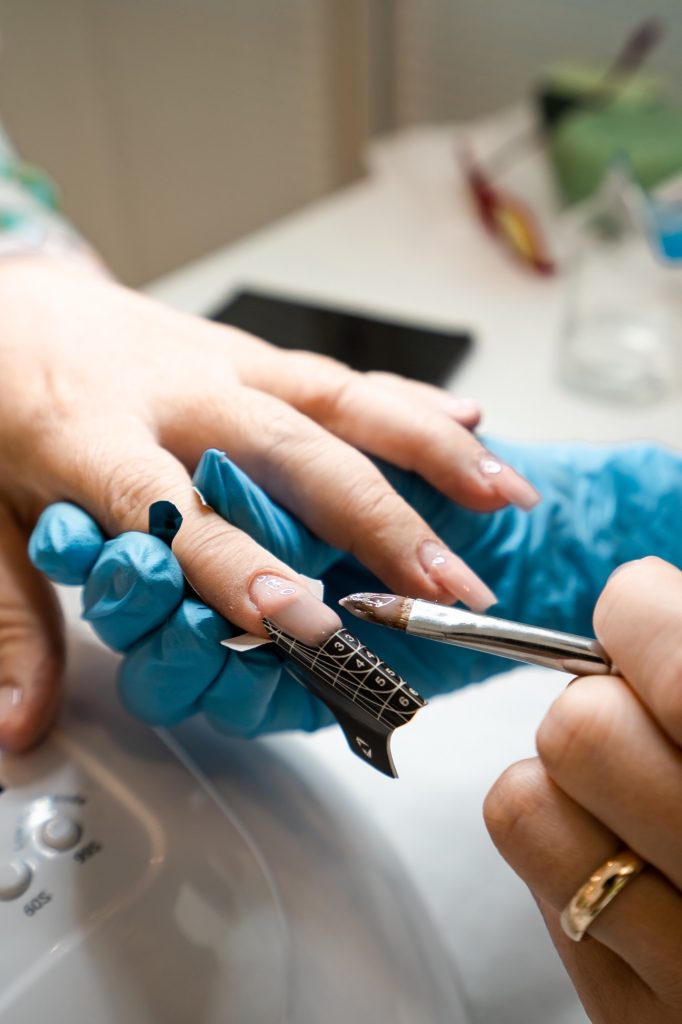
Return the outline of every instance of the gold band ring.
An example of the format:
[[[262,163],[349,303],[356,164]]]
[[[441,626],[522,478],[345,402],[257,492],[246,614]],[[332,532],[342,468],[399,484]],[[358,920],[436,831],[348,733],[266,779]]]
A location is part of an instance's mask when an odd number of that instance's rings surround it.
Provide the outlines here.
[[[645,862],[629,849],[624,849],[601,865],[576,892],[561,914],[560,920],[564,933],[574,941],[579,942],[595,919],[629,882],[639,874],[645,866]]]

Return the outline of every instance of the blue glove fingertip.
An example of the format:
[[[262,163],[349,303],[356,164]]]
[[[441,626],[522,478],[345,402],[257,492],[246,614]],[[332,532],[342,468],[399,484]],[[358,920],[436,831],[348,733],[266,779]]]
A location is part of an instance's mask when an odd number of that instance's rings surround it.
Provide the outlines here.
[[[80,507],[66,502],[58,502],[49,506],[42,512],[30,537],[28,548],[29,557],[34,565],[56,583],[70,585],[81,585],[85,582],[103,547],[105,538],[95,520]]]
[[[84,587],[82,598],[83,618],[90,622],[101,639],[116,650],[126,650],[144,635],[164,622],[181,603],[184,592],[184,577],[176,558],[162,541],[145,533],[127,532],[105,543]]]
[[[268,495],[222,452],[210,449],[203,454],[194,475],[193,482],[208,504],[226,520],[246,533],[269,551],[296,570],[311,576],[319,576],[339,557],[337,552],[326,543],[313,536],[301,522],[271,499]]]
[[[185,599],[166,623],[135,645],[124,658],[118,676],[118,693],[123,706],[137,718],[154,725],[172,725],[198,711],[198,701],[204,692],[221,673],[231,655],[219,642],[235,633],[234,627],[213,610],[194,599]]]
[[[225,734],[252,737],[262,732],[262,723],[268,712],[269,705],[282,677],[283,669],[282,662],[269,645],[242,653],[232,653],[224,669],[200,699],[200,709],[208,715],[215,727]]]

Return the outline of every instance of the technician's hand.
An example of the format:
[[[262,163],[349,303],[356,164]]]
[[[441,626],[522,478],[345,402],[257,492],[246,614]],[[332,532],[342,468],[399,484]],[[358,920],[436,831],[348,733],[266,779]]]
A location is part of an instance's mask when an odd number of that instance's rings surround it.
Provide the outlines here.
[[[210,510],[202,507],[191,489],[189,474],[205,449],[216,444],[329,545],[352,552],[390,588],[444,601],[463,596],[476,607],[492,597],[357,448],[419,472],[450,498],[486,511],[511,501],[530,506],[537,499],[532,487],[490,455],[458,419],[448,394],[386,375],[364,376],[316,356],[281,351],[240,332],[181,315],[103,279],[83,275],[46,260],[24,258],[0,266],[0,493],[3,529],[0,544],[0,745],[25,748],[45,729],[53,713],[61,660],[60,634],[52,599],[24,556],[25,537],[49,502],[70,500],[92,514],[108,536],[146,528],[149,504],[162,497],[174,501],[185,519],[174,548],[184,573],[202,599],[243,629],[259,631],[262,612],[251,584],[263,573],[297,581],[290,567]],[[326,621],[322,604],[305,619]]]
[[[677,1024],[682,1018],[682,709],[682,573],[658,559],[650,558],[624,566],[609,582],[595,609],[595,630],[624,677],[599,676],[575,680],[551,708],[537,734],[538,758],[512,766],[497,782],[486,800],[485,817],[494,841],[507,861],[529,886],[538,903],[560,955],[594,1024]],[[592,921],[588,939],[578,943],[567,937],[560,924],[560,914],[583,883],[607,861],[630,849],[646,864]]]

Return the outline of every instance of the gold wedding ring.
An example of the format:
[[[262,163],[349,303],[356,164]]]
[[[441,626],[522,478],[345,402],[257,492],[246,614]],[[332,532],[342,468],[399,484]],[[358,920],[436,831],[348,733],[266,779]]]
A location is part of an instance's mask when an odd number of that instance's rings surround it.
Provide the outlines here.
[[[625,886],[643,870],[645,863],[642,859],[629,849],[624,849],[601,865],[576,892],[561,914],[560,920],[564,933],[573,941],[580,942],[594,920]]]

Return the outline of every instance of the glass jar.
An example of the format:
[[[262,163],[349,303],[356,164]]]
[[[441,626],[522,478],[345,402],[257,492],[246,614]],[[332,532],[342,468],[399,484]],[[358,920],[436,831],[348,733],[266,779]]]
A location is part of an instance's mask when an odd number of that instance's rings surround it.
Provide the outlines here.
[[[561,378],[569,387],[610,399],[641,404],[654,401],[679,386],[682,341],[682,274],[679,263],[665,263],[657,254],[647,225],[646,198],[622,167],[616,167],[575,228],[567,262],[566,305],[561,342],[560,367]]]

